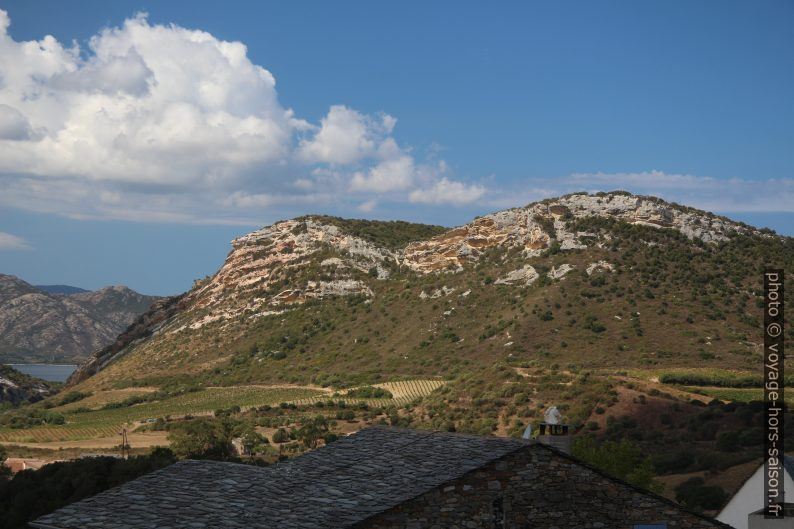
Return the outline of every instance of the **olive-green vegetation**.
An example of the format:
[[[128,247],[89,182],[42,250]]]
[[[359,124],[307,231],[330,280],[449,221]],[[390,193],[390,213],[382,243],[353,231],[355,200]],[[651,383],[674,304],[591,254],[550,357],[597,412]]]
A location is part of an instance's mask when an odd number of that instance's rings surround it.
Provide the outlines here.
[[[577,437],[572,446],[572,454],[611,475],[648,490],[659,492],[663,489],[661,484],[654,480],[654,467],[646,454],[629,440],[598,442],[593,435],[588,434]]]
[[[682,483],[675,488],[675,496],[678,501],[691,508],[705,510],[716,510],[720,509],[728,498],[727,494],[721,487],[713,485],[705,485],[703,478],[697,477],[693,477]]]
[[[7,442],[23,442],[85,439],[94,432],[100,435],[114,434],[122,424],[138,421],[152,421],[160,417],[211,414],[215,411],[233,406],[252,407],[310,397],[320,393],[316,390],[305,388],[269,388],[257,387],[201,388],[194,386],[188,386],[178,390],[160,392],[161,400],[148,397],[154,393],[145,394],[147,398],[143,400],[135,399],[108,403],[97,409],[72,407],[59,412],[60,408],[47,409],[39,408],[25,408],[4,413],[0,417],[0,440]]]
[[[345,233],[361,238],[379,246],[394,250],[401,248],[413,241],[424,240],[443,233],[449,229],[442,226],[413,223],[402,221],[377,221],[362,219],[346,219],[338,217],[322,215],[311,215],[295,219],[301,221],[311,219],[324,224],[330,224],[335,226]]]
[[[176,460],[169,449],[157,449],[149,455],[132,457],[127,460],[113,457],[90,457],[68,462],[56,462],[45,466],[38,470],[25,470],[17,473],[10,479],[0,477],[0,527],[11,529],[28,527],[28,522],[66,505],[94,495],[109,488],[114,487],[152,471],[172,464]]]

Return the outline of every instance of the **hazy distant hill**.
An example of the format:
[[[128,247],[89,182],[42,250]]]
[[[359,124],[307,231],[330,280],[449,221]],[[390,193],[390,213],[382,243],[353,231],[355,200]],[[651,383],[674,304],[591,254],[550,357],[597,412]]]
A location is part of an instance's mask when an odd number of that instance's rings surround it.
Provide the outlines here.
[[[51,294],[63,294],[67,295],[81,293],[89,292],[88,290],[68,285],[33,285],[38,289]]]
[[[46,291],[39,287],[35,287],[14,276],[0,274],[0,362],[17,363],[62,362],[79,362],[86,359],[92,352],[110,343],[139,315],[148,309],[157,297],[141,295],[124,286],[108,287],[92,292],[61,285],[44,287],[62,291],[55,293]],[[76,290],[78,293],[66,293],[65,290]]]

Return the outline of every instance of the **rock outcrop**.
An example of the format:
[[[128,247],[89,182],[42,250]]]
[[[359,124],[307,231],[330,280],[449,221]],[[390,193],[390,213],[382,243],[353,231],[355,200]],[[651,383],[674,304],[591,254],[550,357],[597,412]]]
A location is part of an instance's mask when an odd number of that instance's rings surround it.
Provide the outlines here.
[[[520,248],[527,257],[538,255],[555,241],[561,250],[585,248],[583,241],[590,234],[583,232],[572,232],[566,227],[567,221],[588,217],[612,218],[630,223],[677,230],[691,239],[699,239],[706,243],[726,240],[729,232],[746,229],[726,219],[695,210],[673,205],[652,197],[643,197],[622,193],[611,193],[592,195],[581,193],[531,204],[523,208],[516,208],[491,214],[426,241],[409,244],[404,252],[404,263],[412,269],[423,273],[446,270],[460,270],[468,261],[475,261],[488,249],[499,247]]]
[[[506,277],[495,280],[495,284],[520,284],[528,286],[535,282],[540,277],[535,268],[530,265],[526,265],[520,269],[509,272]]]

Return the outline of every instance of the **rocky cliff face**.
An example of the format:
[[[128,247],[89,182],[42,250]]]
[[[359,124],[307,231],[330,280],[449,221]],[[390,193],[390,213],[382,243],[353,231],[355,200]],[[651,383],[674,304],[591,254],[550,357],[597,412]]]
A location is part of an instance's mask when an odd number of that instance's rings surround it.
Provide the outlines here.
[[[220,270],[211,278],[190,291],[187,302],[195,308],[208,308],[212,312],[203,319],[207,322],[239,315],[246,309],[273,310],[310,299],[334,295],[371,295],[372,291],[360,277],[361,271],[373,279],[387,279],[393,266],[404,266],[422,274],[440,271],[460,271],[467,262],[472,262],[490,248],[520,248],[526,257],[540,255],[554,240],[562,250],[586,248],[587,233],[572,231],[567,227],[570,220],[591,217],[613,218],[631,223],[678,230],[689,237],[708,242],[725,240],[729,231],[745,229],[735,223],[708,214],[671,205],[658,199],[615,193],[600,195],[577,194],[491,214],[427,240],[412,242],[403,249],[390,250],[343,231],[338,227],[311,218],[279,222],[232,241],[232,250]],[[289,273],[311,264],[320,267],[319,279],[296,283],[290,280],[295,274]]]
[[[575,194],[491,214],[429,240],[409,244],[404,253],[404,263],[415,270],[424,273],[442,270],[459,270],[467,262],[474,261],[486,250],[497,247],[520,248],[527,257],[538,255],[555,240],[562,250],[585,248],[584,239],[588,233],[570,231],[567,226],[568,221],[588,217],[612,218],[630,223],[678,230],[690,238],[710,242],[725,240],[729,231],[745,229],[731,221],[699,211],[672,205],[658,199],[619,193],[607,193],[602,195]]]
[[[83,361],[94,351],[112,341],[140,314],[147,310],[156,297],[141,295],[125,287],[117,286],[72,295],[50,294],[34,287],[14,276],[0,274],[0,361],[7,362],[11,361],[24,362]]]

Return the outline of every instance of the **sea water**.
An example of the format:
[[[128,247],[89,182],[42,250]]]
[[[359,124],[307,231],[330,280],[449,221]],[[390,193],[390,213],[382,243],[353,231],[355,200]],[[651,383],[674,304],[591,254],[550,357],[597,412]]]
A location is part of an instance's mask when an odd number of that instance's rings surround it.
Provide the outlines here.
[[[75,371],[78,365],[62,364],[7,364],[21,372],[47,381],[60,382],[65,382],[70,375]]]

